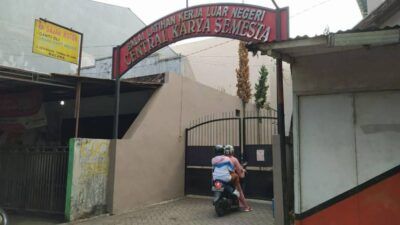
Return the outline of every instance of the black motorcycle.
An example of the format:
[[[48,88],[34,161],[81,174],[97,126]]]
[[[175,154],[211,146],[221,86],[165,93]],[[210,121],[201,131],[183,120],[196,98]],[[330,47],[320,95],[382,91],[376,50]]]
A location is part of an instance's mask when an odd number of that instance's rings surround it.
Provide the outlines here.
[[[8,221],[7,223],[7,216],[4,210],[0,208],[0,225],[7,225]]]
[[[233,193],[235,189],[232,185],[232,184],[217,180],[216,179],[213,183],[212,190],[214,193],[214,197],[213,204],[215,208],[216,214],[220,217],[232,211],[235,211],[239,209],[239,201],[238,197],[234,194]]]
[[[232,193],[235,191],[235,187],[230,183],[224,182],[219,180],[215,180],[214,182],[213,180],[212,190],[214,193],[214,197],[213,204],[215,208],[216,214],[220,217],[232,211],[236,211],[239,210],[239,201],[238,196]],[[249,163],[245,162],[241,164],[243,168],[246,169],[248,164]],[[242,184],[242,189],[243,187],[243,182]],[[241,181],[243,181],[242,178]]]

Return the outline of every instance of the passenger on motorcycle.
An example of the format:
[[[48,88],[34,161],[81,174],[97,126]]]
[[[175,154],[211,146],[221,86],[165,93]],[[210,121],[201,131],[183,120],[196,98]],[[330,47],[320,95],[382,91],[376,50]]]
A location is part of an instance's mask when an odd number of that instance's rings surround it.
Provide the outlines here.
[[[234,166],[234,170],[238,175],[241,179],[244,178],[246,170],[243,168],[239,161],[234,155],[234,147],[231,145],[226,145],[224,148],[224,154],[229,157],[230,160]],[[240,189],[239,187],[238,189],[240,193],[239,199],[240,207],[244,209],[242,210],[247,212],[252,210],[252,209],[247,202],[247,201],[244,196],[244,194],[239,182]]]
[[[234,171],[234,166],[229,157],[224,155],[224,148],[222,145],[218,145],[216,146],[215,147],[215,155],[216,155],[212,160],[212,165],[213,171],[212,173],[213,181],[218,180],[228,183],[230,182],[234,185],[236,189],[233,193],[239,197],[240,195],[240,186],[239,177]]]

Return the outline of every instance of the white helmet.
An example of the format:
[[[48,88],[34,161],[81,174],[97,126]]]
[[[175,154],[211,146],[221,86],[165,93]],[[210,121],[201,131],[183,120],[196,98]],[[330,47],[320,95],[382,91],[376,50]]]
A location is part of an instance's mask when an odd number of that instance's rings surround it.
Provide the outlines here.
[[[231,145],[225,145],[224,150],[224,154],[227,155],[233,155],[234,153],[234,147]]]

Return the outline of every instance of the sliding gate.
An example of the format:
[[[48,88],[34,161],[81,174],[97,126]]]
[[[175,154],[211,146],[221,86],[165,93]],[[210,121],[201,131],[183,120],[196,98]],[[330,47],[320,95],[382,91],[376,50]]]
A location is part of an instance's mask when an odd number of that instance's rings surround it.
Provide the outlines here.
[[[62,147],[40,147],[12,148],[0,149],[0,205],[2,208],[26,211],[57,214],[63,214],[65,206],[67,168],[68,158],[68,146]]]
[[[272,173],[272,135],[277,134],[277,123],[276,112],[272,110],[266,110],[259,112],[247,112],[245,118],[236,117],[234,113],[224,113],[221,117],[209,116],[203,118],[192,122],[191,126],[186,130],[185,143],[185,193],[197,195],[211,195],[211,160],[214,155],[214,146],[218,144],[226,145],[227,144],[234,146],[236,157],[243,162],[248,162],[247,173],[243,183],[243,187],[245,191],[245,195],[250,198],[269,200],[272,199],[273,194]],[[241,146],[243,146],[243,152],[241,152]]]

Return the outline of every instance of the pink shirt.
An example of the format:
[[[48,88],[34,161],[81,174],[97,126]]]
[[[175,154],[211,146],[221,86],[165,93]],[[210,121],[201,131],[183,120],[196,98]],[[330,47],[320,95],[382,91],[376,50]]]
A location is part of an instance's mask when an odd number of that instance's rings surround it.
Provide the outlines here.
[[[229,157],[231,161],[234,166],[235,172],[240,176],[238,177],[243,178],[245,176],[243,168],[236,157],[232,156],[229,156]]]

